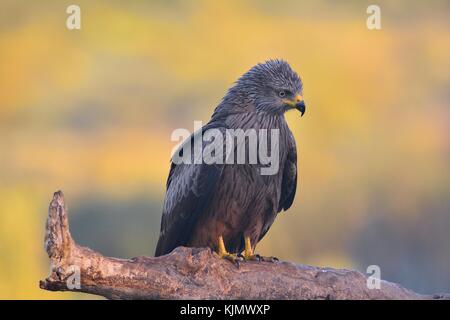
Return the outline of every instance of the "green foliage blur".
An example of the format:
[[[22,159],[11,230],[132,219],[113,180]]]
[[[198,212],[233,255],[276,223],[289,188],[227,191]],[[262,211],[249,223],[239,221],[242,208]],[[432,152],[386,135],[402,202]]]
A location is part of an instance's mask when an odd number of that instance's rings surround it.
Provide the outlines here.
[[[157,240],[170,154],[176,143],[169,139],[174,128],[193,129],[193,120],[207,120],[229,86],[250,67],[269,58],[285,58],[303,78],[307,113],[302,119],[294,112],[287,115],[299,149],[299,182],[297,198],[289,212],[280,214],[271,230],[258,247],[259,253],[307,264],[358,269],[364,273],[368,265],[380,265],[382,277],[423,293],[450,291],[450,183],[449,159],[450,93],[450,4],[446,1],[378,1],[382,14],[382,30],[370,31],[366,27],[368,1],[151,1],[76,1],[81,8],[82,29],[70,31],[65,27],[66,9],[71,1],[25,1],[1,0],[0,9],[0,298],[91,298],[82,294],[45,292],[38,288],[38,281],[48,275],[48,260],[43,247],[44,228],[48,204],[54,191],[61,189],[65,192],[70,212],[71,231],[76,241],[108,255],[124,257],[152,254]]]

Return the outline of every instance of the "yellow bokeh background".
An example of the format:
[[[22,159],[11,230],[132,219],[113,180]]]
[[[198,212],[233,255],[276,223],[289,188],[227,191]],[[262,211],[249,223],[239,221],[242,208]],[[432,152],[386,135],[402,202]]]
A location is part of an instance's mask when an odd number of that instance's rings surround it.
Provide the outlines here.
[[[378,1],[382,14],[382,29],[370,31],[366,26],[366,1],[206,1],[76,1],[81,9],[81,30],[67,30],[66,25],[68,1],[6,1],[0,4],[0,298],[16,299],[93,298],[83,294],[46,292],[38,288],[38,281],[46,277],[49,266],[43,246],[44,227],[48,203],[54,190],[63,189],[67,198],[73,235],[76,240],[106,254],[128,257],[140,254],[152,255],[157,236],[170,154],[176,143],[170,140],[170,133],[177,128],[193,129],[193,120],[207,120],[229,86],[250,67],[269,58],[285,58],[302,77],[308,109],[305,118],[291,112],[286,116],[296,138],[299,151],[299,180],[298,195],[291,209],[280,216],[258,248],[261,253],[302,263],[359,269],[362,273],[369,264],[380,264],[383,277],[422,292],[450,291],[450,236],[446,230],[450,225],[449,133],[450,7],[447,1]]]

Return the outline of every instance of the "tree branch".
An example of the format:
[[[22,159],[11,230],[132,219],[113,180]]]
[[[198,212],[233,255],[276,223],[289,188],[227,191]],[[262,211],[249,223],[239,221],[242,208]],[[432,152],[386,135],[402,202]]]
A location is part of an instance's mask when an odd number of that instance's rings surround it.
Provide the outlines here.
[[[313,267],[284,262],[271,263],[263,262],[242,262],[239,268],[205,248],[191,248],[179,247],[169,254],[161,257],[138,257],[130,259],[122,259],[106,257],[88,248],[77,245],[72,238],[69,231],[68,218],[63,195],[60,191],[55,193],[49,207],[49,212],[46,225],[45,248],[51,260],[51,273],[48,278],[39,282],[42,289],[54,291],[78,291],[102,296],[111,299],[442,299],[449,298],[449,295],[438,295],[430,296],[420,295],[393,283],[382,281],[380,289],[368,289],[366,284],[367,278],[357,271]],[[80,286],[76,287],[78,274]]]

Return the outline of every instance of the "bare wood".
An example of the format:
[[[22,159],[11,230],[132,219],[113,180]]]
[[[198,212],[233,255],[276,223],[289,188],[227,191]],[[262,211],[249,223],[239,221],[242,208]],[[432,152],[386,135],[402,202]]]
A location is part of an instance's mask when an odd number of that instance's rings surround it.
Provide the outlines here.
[[[67,212],[62,192],[58,191],[54,195],[49,207],[45,238],[45,248],[51,260],[51,275],[39,283],[42,289],[54,291],[78,291],[102,296],[111,299],[448,299],[450,296],[446,294],[429,296],[417,294],[394,283],[382,281],[380,289],[368,289],[365,276],[357,271],[315,267],[283,262],[272,263],[262,262],[242,262],[239,268],[228,261],[223,260],[206,248],[191,248],[179,247],[170,254],[156,258],[152,257],[138,257],[130,259],[122,259],[106,257],[88,248],[77,245],[70,235]],[[74,265],[80,272],[80,289],[68,289],[67,282],[74,274]]]

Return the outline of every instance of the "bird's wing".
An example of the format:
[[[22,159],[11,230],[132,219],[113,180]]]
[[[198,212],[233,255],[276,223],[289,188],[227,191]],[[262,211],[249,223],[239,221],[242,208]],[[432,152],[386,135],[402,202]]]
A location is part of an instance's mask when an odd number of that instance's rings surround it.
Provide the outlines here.
[[[283,175],[281,189],[280,202],[279,200],[278,212],[289,209],[292,204],[295,197],[297,185],[297,155],[296,144],[293,136],[291,132],[289,132],[288,147],[288,151],[286,160],[283,171]]]
[[[207,207],[214,192],[221,175],[223,167],[221,164],[176,164],[172,162],[170,171],[167,183],[167,187],[163,210],[160,235],[156,249],[155,256],[163,255],[168,253],[178,246],[182,245],[186,245],[197,222],[201,214]],[[222,129],[211,124],[203,127],[202,132],[210,128]],[[194,133],[185,143],[189,143],[193,144]]]

